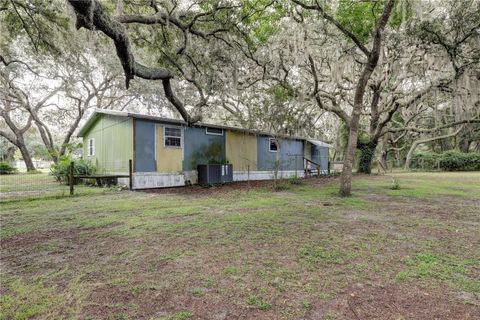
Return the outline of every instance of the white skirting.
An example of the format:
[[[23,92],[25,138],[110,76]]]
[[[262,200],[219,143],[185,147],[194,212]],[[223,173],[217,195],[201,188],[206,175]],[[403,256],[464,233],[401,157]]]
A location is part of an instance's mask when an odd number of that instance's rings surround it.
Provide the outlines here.
[[[180,173],[141,172],[137,172],[133,174],[133,189],[145,189],[154,188],[173,187],[184,186],[190,184],[196,184],[198,181],[197,171],[193,170],[194,171],[187,171]],[[272,180],[274,176],[274,171],[233,171],[233,180],[236,181],[261,180]],[[304,171],[301,170],[293,171],[278,171],[278,178],[290,178],[296,176],[300,178],[304,178]],[[128,185],[128,178],[119,178],[118,181],[121,184]]]
[[[135,172],[133,175],[133,189],[140,189],[159,188],[168,187],[185,186],[185,178],[184,174],[180,173],[170,173],[148,172]]]
[[[274,171],[233,171],[233,180],[236,181],[261,180],[274,180]],[[297,176],[297,177],[302,178],[304,177],[304,170],[299,170],[295,171],[293,170],[291,171],[278,171],[278,178],[289,178]]]

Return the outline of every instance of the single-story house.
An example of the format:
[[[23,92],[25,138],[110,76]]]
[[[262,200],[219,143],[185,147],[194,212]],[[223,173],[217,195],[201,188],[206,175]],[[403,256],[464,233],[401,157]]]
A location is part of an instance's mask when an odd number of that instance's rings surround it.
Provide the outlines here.
[[[78,136],[83,138],[83,158],[91,160],[104,174],[129,174],[129,160],[133,159],[133,189],[140,189],[179,186],[197,183],[197,164],[231,164],[233,168],[233,181],[272,179],[274,170],[277,166],[279,177],[304,177],[307,168],[316,171],[320,167],[320,174],[326,174],[328,170],[329,145],[318,140],[289,136],[275,136],[266,132],[232,127],[199,123],[190,126],[184,121],[134,113],[97,109],[80,130]]]

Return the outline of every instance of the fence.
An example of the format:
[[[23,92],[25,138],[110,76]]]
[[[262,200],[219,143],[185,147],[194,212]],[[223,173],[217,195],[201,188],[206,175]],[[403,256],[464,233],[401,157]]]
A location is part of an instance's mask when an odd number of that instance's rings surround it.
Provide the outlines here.
[[[6,201],[20,199],[40,198],[47,197],[54,197],[69,196],[69,187],[67,184],[58,182],[53,176],[43,172],[38,173],[21,173],[5,175],[0,175],[0,201]]]
[[[65,197],[73,195],[89,194],[101,191],[101,188],[92,188],[93,185],[108,186],[115,184],[119,180],[131,189],[133,180],[132,177],[132,160],[126,163],[127,173],[108,173],[104,170],[100,170],[92,174],[82,172],[81,163],[76,167],[75,162],[72,162],[66,173],[59,179],[48,172],[22,173],[18,173],[5,175],[0,175],[0,202],[20,200],[24,200],[44,198],[50,198]]]

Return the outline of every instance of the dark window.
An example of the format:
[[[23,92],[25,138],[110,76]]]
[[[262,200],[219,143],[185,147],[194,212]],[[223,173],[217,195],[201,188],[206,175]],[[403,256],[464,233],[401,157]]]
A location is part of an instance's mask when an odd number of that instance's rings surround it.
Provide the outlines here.
[[[269,151],[273,152],[277,152],[278,150],[278,144],[276,140],[274,139],[270,139],[270,144]]]
[[[88,140],[88,156],[94,156],[95,152],[95,148],[94,139],[92,138]]]
[[[180,128],[166,127],[164,129],[164,142],[165,146],[177,147],[181,147],[181,130]]]
[[[223,135],[223,129],[213,128],[206,128],[206,134],[217,135]]]

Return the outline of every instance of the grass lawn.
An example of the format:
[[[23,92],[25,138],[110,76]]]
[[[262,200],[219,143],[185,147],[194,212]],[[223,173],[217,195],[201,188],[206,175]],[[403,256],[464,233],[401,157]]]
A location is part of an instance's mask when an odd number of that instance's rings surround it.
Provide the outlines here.
[[[354,196],[346,199],[337,197],[338,179],[313,179],[280,192],[274,192],[266,188],[236,190],[221,188],[199,193],[151,193],[108,190],[71,198],[8,202],[1,204],[1,254],[0,319],[262,319],[480,319],[480,172],[469,173],[398,173],[400,190],[392,190],[390,176],[356,177],[353,184]]]

